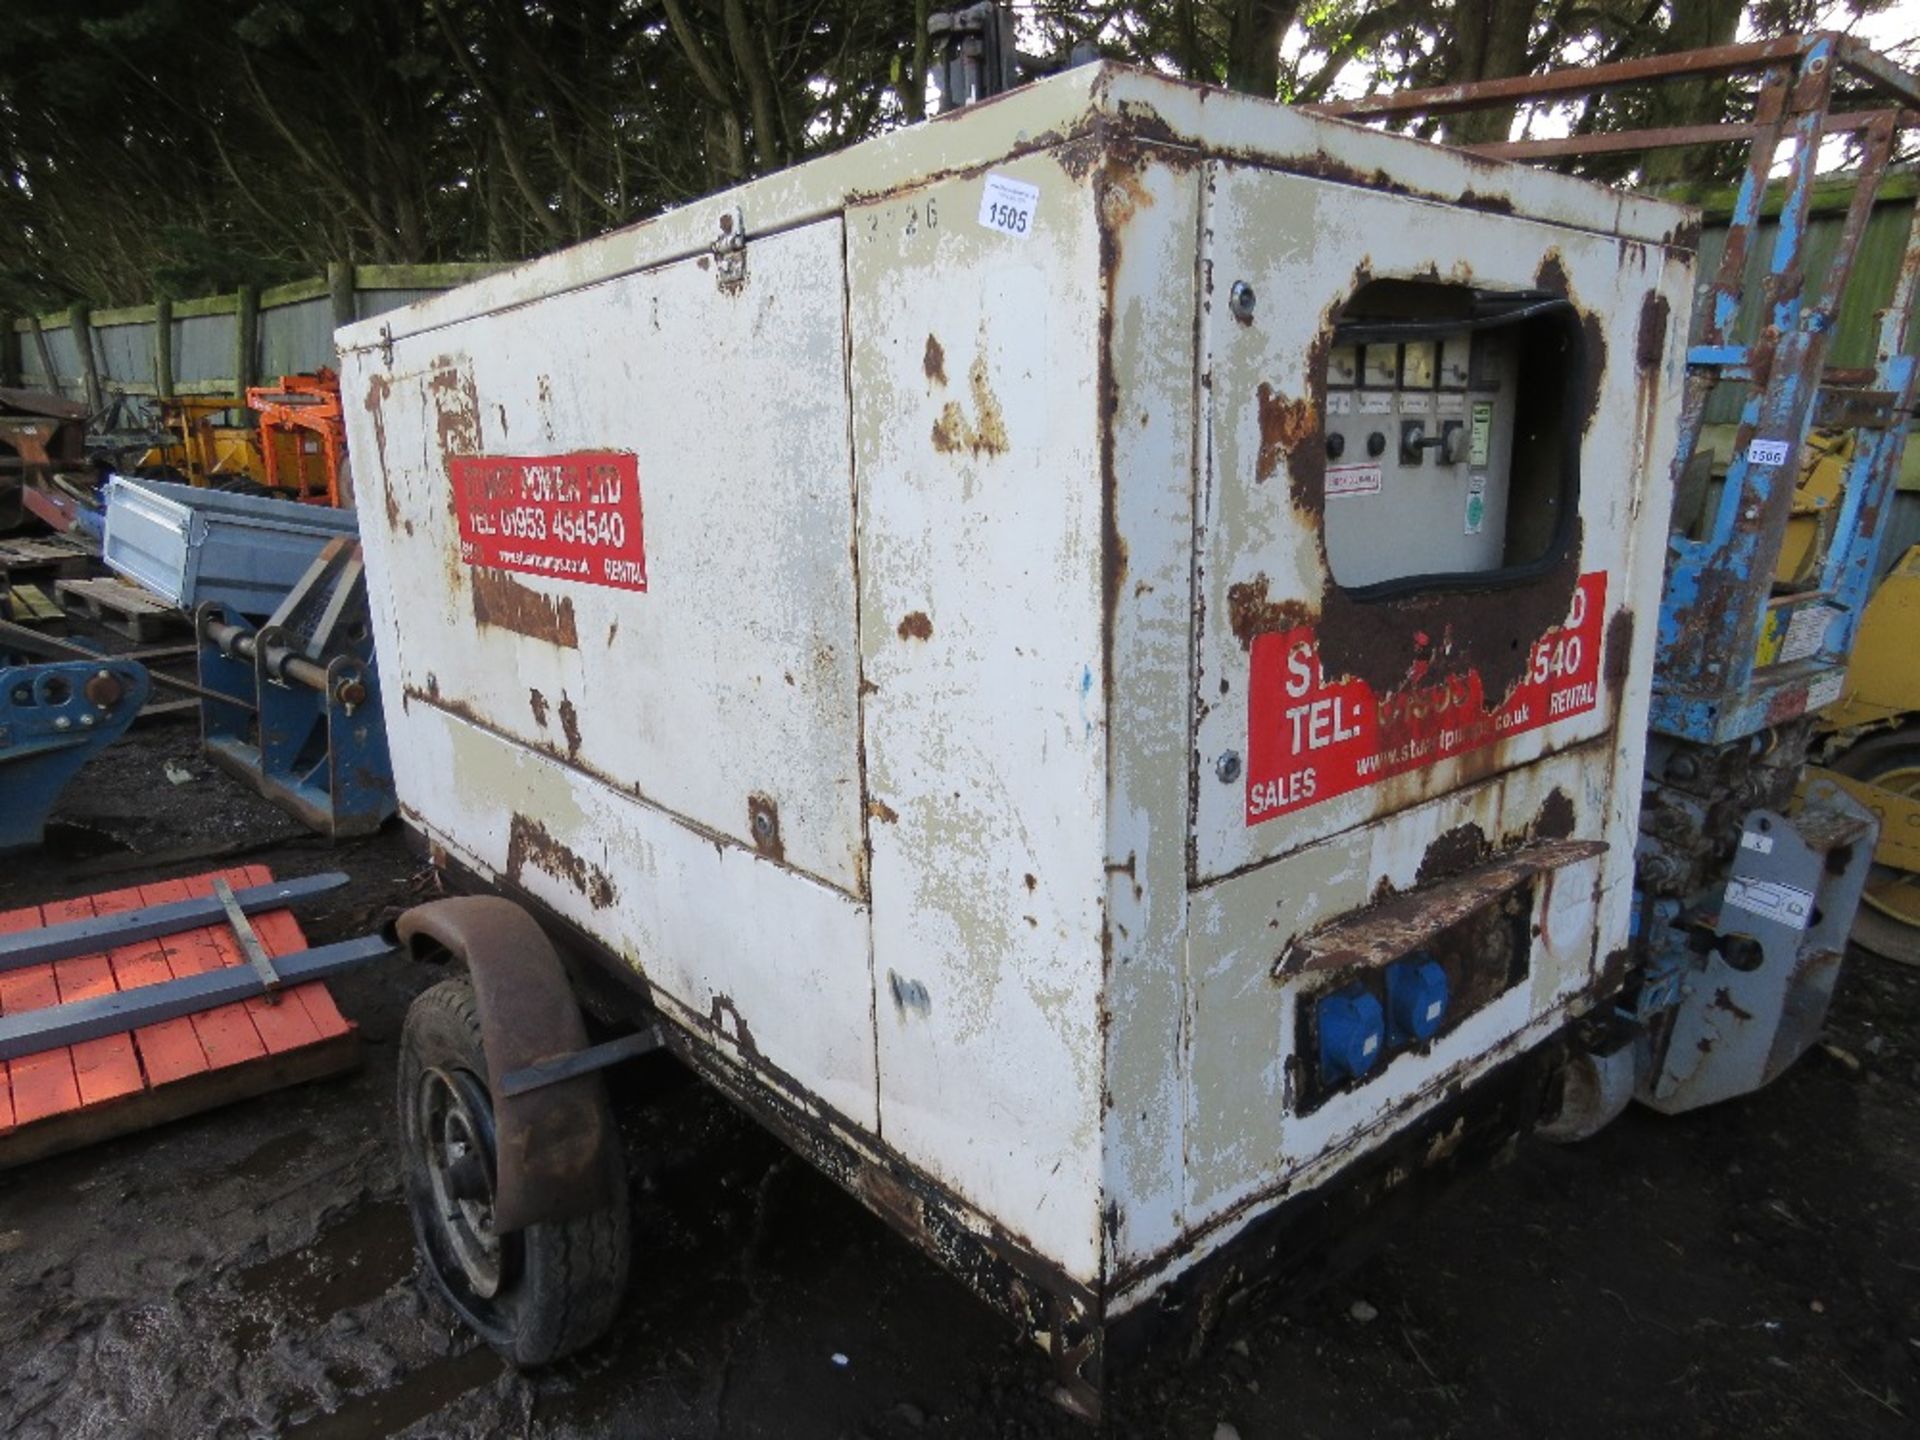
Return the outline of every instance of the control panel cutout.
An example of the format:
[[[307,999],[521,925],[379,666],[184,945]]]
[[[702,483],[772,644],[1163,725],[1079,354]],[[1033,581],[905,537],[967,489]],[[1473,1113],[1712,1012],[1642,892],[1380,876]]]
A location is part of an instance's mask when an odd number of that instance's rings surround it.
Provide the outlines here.
[[[1472,579],[1523,579],[1557,559],[1570,537],[1578,496],[1577,398],[1587,357],[1573,309],[1564,299],[1536,292],[1503,292],[1437,281],[1375,280],[1359,288],[1338,313],[1320,375],[1326,460],[1324,536],[1333,581],[1352,592],[1388,594]]]

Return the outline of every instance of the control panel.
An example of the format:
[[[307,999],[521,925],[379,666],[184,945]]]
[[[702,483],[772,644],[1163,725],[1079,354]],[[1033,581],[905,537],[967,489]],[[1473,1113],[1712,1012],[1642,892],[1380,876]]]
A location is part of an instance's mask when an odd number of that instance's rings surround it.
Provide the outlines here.
[[[1366,314],[1341,321],[1327,354],[1324,427],[1326,453],[1324,530],[1328,560],[1335,580],[1352,589],[1413,577],[1488,573],[1533,559],[1512,524],[1516,481],[1515,444],[1525,340],[1523,327],[1419,314],[1402,317]]]

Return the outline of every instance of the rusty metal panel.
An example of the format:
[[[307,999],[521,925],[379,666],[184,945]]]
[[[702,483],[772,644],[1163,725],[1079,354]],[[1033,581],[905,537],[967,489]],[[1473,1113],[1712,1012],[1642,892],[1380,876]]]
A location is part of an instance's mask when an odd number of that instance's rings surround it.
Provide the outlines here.
[[[1180,1036],[1184,1023],[1188,911],[1186,891],[1195,447],[1194,328],[1202,282],[1196,260],[1203,168],[1196,158],[1165,146],[1116,153],[1098,177],[1102,225],[1107,229],[1108,364],[1115,396],[1102,479],[1109,489],[1108,531],[1103,540],[1109,706],[1106,858],[1106,1187],[1121,1202],[1107,1209],[1109,1267],[1155,1254],[1179,1240],[1185,1203],[1185,1115]]]
[[[888,1145],[989,1213],[1001,1216],[1077,1279],[1094,1278],[1099,1260],[1101,808],[1106,728],[1102,679],[1100,414],[1096,399],[1099,240],[1090,185],[1079,157],[1052,151],[995,166],[994,177],[1037,190],[1024,235],[981,224],[983,179],[949,181],[849,209],[847,226],[861,591],[881,1124]]]
[[[388,604],[406,617],[397,645],[398,690],[562,759],[567,768],[854,895],[863,890],[851,498],[845,450],[847,405],[840,289],[840,225],[832,221],[755,243],[753,280],[739,296],[720,296],[707,265],[691,259],[394,346],[391,367],[376,350],[350,357],[347,406],[372,422],[368,443],[355,442],[363,509],[385,517],[381,543],[395,547]],[[573,555],[603,547],[629,569],[538,572],[568,545],[567,518],[534,500],[479,516],[454,483],[457,461],[478,456],[495,465],[610,453],[628,457],[619,505],[595,513],[621,525],[618,545],[587,532],[571,535]],[[556,529],[512,538],[530,565],[470,563],[502,552],[471,537],[476,523]],[[742,424],[744,406],[778,423]],[[644,573],[627,558],[644,544]]]
[[[1310,932],[1329,918],[1361,912],[1384,895],[1413,890],[1435,874],[1545,838],[1620,833],[1607,799],[1615,781],[1612,748],[1600,741],[1400,813],[1392,824],[1359,827],[1270,865],[1195,892],[1192,905],[1187,1060],[1187,1162],[1189,1226],[1234,1211],[1256,1197],[1298,1184],[1335,1155],[1345,1160],[1385,1138],[1452,1085],[1499,1062],[1547,1032],[1627,934],[1624,905],[1600,902],[1610,888],[1625,900],[1631,855],[1591,857],[1560,868],[1534,890],[1528,979],[1478,1011],[1426,1052],[1397,1055],[1370,1083],[1307,1114],[1297,1113],[1304,1060],[1289,1043],[1307,986],[1276,981],[1273,973],[1292,936]]]
[[[544,903],[633,963],[644,975],[658,1004],[740,1062],[778,1074],[794,1098],[871,1129],[876,1124],[867,908],[827,886],[805,881],[738,846],[718,845],[662,812],[579,775],[552,757],[513,742],[433,705],[405,701],[394,756],[405,816],[466,865]]]
[[[639,971],[686,1052],[817,1117],[816,1131],[884,1164],[848,1186],[936,1253],[933,1218],[1012,1252],[1054,1299],[1124,1311],[1275,1204],[1328,1178],[1618,983],[1627,919],[1653,628],[1674,417],[1673,316],[1687,308],[1683,211],[1252,101],[1097,65],[792,170],[340,332],[399,784],[406,818],[448,856],[557,911]],[[1244,772],[1222,781],[1221,750],[1247,743],[1249,638],[1333,611],[1309,453],[1325,439],[1311,364],[1365,259],[1368,275],[1438,275],[1566,294],[1592,338],[1595,364],[1573,577],[1455,618],[1505,640],[1566,621],[1581,574],[1603,575],[1585,631],[1604,693],[1576,715],[1250,828]],[[1325,975],[1275,976],[1288,942],[1399,893],[1568,840],[1594,848],[1499,895],[1531,935],[1513,980],[1423,1047],[1398,1050],[1373,1085],[1303,1096],[1298,1017]],[[640,489],[632,534],[548,534],[581,490],[625,493]],[[1516,661],[1477,652],[1496,707],[1528,650]],[[1250,325],[1225,308],[1242,275],[1267,299]],[[1405,664],[1351,630],[1353,664]]]
[[[1202,380],[1207,418],[1206,514],[1197,557],[1202,611],[1196,691],[1195,878],[1215,879],[1610,730],[1640,728],[1644,714],[1622,710],[1617,684],[1602,686],[1606,647],[1632,638],[1613,617],[1654,608],[1658,590],[1628,588],[1636,529],[1622,519],[1651,482],[1642,469],[1655,422],[1669,404],[1658,375],[1637,361],[1649,317],[1656,322],[1654,362],[1683,294],[1662,248],[1593,237],[1510,217],[1412,207],[1405,199],[1235,166],[1217,166],[1209,180],[1207,266],[1214,285],[1202,324]],[[1581,416],[1579,512],[1573,538],[1543,574],[1521,585],[1430,587],[1399,600],[1358,600],[1331,576],[1319,519],[1331,506],[1355,503],[1329,494],[1318,373],[1336,311],[1368,280],[1433,277],[1506,291],[1563,294],[1577,310],[1592,376]],[[1264,779],[1254,766],[1247,689],[1263,636],[1312,631],[1324,672],[1365,682],[1360,708],[1412,690],[1411,668],[1429,645],[1448,656],[1435,670],[1477,674],[1489,706],[1510,693],[1516,724],[1448,759],[1381,769],[1388,778],[1336,788],[1322,765],[1314,790],[1282,798],[1300,809],[1254,824],[1249,786]],[[1579,707],[1554,719],[1561,693],[1523,694],[1536,644],[1580,614]],[[1427,517],[1380,495],[1376,545],[1418,545]],[[1234,283],[1278,299],[1245,323],[1224,303]]]

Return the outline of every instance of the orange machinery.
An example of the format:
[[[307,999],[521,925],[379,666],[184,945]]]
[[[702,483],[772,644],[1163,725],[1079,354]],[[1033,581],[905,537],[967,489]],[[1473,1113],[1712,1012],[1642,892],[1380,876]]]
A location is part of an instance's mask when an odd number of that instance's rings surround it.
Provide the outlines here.
[[[246,404],[259,415],[260,450],[264,463],[264,483],[274,490],[288,491],[301,500],[337,507],[352,502],[344,495],[346,443],[338,378],[333,370],[323,367],[313,374],[282,376],[277,386],[247,388]]]

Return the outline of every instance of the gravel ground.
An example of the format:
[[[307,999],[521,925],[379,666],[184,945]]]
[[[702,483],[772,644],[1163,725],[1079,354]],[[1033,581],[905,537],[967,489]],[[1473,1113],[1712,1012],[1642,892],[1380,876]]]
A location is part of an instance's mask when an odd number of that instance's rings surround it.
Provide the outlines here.
[[[333,985],[366,1042],[362,1069],[0,1176],[0,1432],[15,1437],[406,1436],[1078,1437],[1093,1433],[1053,1407],[1046,1365],[964,1289],[662,1056],[621,1071],[614,1091],[632,1171],[637,1254],[625,1312],[611,1337],[584,1356],[532,1377],[512,1374],[450,1319],[416,1273],[390,1136],[395,1044],[406,1004],[436,973],[396,958]],[[1766,1094],[1675,1120],[1635,1110],[1593,1142],[1562,1150],[1523,1140],[1508,1163],[1464,1181],[1337,1283],[1234,1310],[1201,1348],[1157,1351],[1117,1379],[1110,1432],[1125,1436],[1665,1436],[1914,1435],[1920,1393],[1920,974],[1857,954],[1844,972],[1829,1040]],[[183,850],[214,847],[288,875],[344,867],[355,883],[304,914],[315,942],[366,931],[392,909],[433,893],[396,834],[330,849],[199,759],[190,725],[158,724],[108,752],[70,789],[51,848],[0,872],[0,908],[212,868]]]

